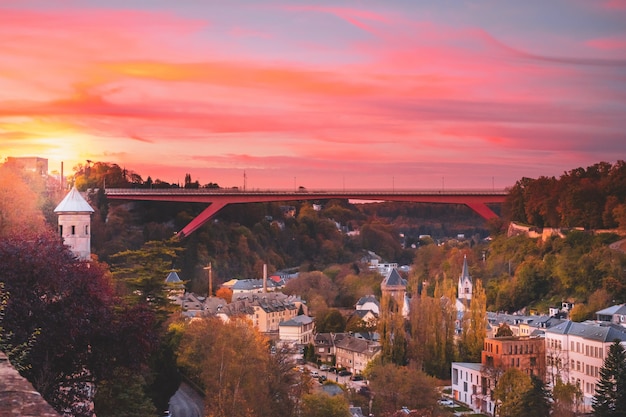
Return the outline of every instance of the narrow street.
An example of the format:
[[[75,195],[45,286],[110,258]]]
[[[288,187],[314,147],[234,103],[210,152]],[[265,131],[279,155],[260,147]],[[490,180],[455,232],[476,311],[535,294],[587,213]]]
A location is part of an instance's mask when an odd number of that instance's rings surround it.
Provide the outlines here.
[[[204,403],[202,396],[197,393],[193,388],[184,382],[182,382],[177,392],[171,397],[169,406],[170,416],[173,417],[203,417]]]

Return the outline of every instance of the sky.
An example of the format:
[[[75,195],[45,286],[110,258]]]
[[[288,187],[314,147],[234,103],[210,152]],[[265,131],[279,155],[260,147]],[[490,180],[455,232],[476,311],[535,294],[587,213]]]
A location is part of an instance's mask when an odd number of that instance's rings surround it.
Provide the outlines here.
[[[191,0],[0,0],[0,162],[7,157],[36,156],[49,159],[49,170],[72,174],[72,168],[89,160],[116,164],[151,179],[181,184],[188,172],[193,181],[254,189],[292,189],[299,185],[312,189],[500,189],[514,185],[521,177],[558,176],[575,168],[626,159],[626,0],[355,0],[351,1]]]

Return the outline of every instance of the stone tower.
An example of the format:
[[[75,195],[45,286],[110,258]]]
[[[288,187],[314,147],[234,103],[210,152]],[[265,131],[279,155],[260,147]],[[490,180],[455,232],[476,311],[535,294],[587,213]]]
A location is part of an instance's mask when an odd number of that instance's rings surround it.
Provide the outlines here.
[[[395,268],[392,268],[381,283],[381,290],[383,297],[388,296],[395,301],[397,311],[402,313],[406,317],[408,314],[408,306],[406,292],[407,283],[405,279],[403,279]]]
[[[466,257],[464,257],[463,267],[458,283],[458,299],[469,303],[472,297],[473,284],[471,276],[469,274],[469,270]]]
[[[79,260],[89,260],[91,253],[90,237],[91,229],[91,215],[94,211],[93,209],[82,196],[74,186],[54,210],[58,217],[58,231],[64,242]]]

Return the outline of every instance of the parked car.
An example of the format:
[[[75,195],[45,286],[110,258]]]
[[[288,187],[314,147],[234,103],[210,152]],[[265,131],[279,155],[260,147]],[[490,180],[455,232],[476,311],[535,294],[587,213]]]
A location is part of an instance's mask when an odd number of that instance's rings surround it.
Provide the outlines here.
[[[438,401],[438,403],[441,405],[446,407],[450,407],[455,405],[454,401],[453,401],[449,399],[443,398]]]
[[[320,367],[320,370],[323,371],[328,371],[330,368],[330,366],[326,364],[322,364]]]
[[[313,370],[312,372],[311,370],[311,375],[314,379],[315,378],[319,377],[319,375],[318,371]]]
[[[360,381],[364,380],[364,377],[361,375],[358,374],[353,376],[350,379],[353,381]]]
[[[352,375],[352,372],[351,372],[347,370],[343,370],[338,373],[339,376],[348,376]]]

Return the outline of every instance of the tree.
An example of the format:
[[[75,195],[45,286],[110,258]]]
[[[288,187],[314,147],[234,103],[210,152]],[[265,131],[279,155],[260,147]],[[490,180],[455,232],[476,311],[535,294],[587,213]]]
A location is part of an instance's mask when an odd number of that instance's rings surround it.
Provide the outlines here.
[[[289,398],[289,391],[293,384],[281,384],[279,380],[284,377],[286,382],[293,381],[295,371],[282,362],[279,375],[276,370],[270,371],[270,366],[275,366],[270,357],[268,340],[256,330],[250,322],[242,318],[231,318],[227,324],[214,317],[193,320],[184,326],[178,352],[178,362],[188,376],[202,387],[205,393],[206,414],[216,417],[244,417],[252,415],[260,417],[273,416],[277,398]],[[260,381],[260,376],[269,374],[271,384]]]
[[[108,379],[103,381],[99,386],[94,399],[94,403],[98,417],[116,417],[120,415],[127,417],[142,417],[150,415],[155,415],[157,411],[154,405],[146,395],[144,390],[146,383],[141,375],[124,368],[116,368],[112,376]]]
[[[404,406],[411,408],[436,408],[437,392],[435,388],[436,382],[434,378],[428,376],[423,372],[412,367],[398,366],[394,364],[377,361],[365,371],[370,383],[370,387],[374,395],[373,409],[376,415],[387,413],[397,410]]]
[[[178,246],[178,242],[174,238],[167,241],[154,241],[146,242],[140,250],[127,250],[116,254],[111,257],[112,263],[111,268],[114,276],[117,280],[125,294],[128,301],[133,304],[137,303],[146,305],[153,310],[161,322],[164,322],[172,311],[173,307],[168,297],[167,287],[165,280],[182,248]]]
[[[316,316],[316,333],[327,333],[331,332],[336,333],[345,331],[346,323],[345,319],[339,310],[335,309],[329,309],[322,312]]]
[[[494,392],[494,399],[496,402],[497,412],[500,417],[523,417],[529,415],[525,403],[528,397],[528,393],[533,389],[530,377],[517,368],[509,368],[499,379]]]
[[[626,351],[619,340],[615,340],[610,346],[608,354],[600,371],[600,378],[596,387],[596,392],[592,401],[592,406],[595,416],[600,417],[607,417],[622,416],[626,415]]]
[[[333,396],[323,393],[307,394],[303,396],[300,417],[350,417],[349,405],[346,399],[342,396]]]
[[[507,323],[502,323],[498,328],[495,335],[496,338],[507,337],[511,337],[514,335],[513,332]]]
[[[454,340],[456,315],[456,308],[454,303],[456,288],[452,281],[445,278],[435,284],[434,297],[427,296],[427,289],[422,290],[421,296],[414,296],[411,301],[410,318],[410,341],[407,353],[408,359],[419,369],[424,369],[427,374],[443,378],[449,377],[450,373],[451,363],[456,356],[456,348]]]
[[[475,281],[471,302],[468,309],[463,316],[463,325],[460,343],[460,354],[463,361],[470,362],[480,362],[484,341],[486,334],[487,319],[486,312],[486,295],[480,279]]]
[[[12,235],[0,240],[0,279],[9,295],[4,312],[3,331],[11,336],[11,344],[16,345],[29,342],[36,335],[24,360],[26,366],[23,374],[56,410],[77,416],[90,415],[94,412],[88,408],[92,400],[88,389],[109,378],[114,364],[137,372],[143,368],[155,346],[154,317],[149,311],[125,305],[115,296],[109,275],[104,266],[95,262],[78,261],[54,232],[45,233]]]
[[[232,289],[225,287],[221,287],[216,291],[215,295],[217,298],[221,298],[227,302],[225,303],[230,303],[232,299],[233,293]]]
[[[574,417],[577,415],[578,409],[582,396],[582,392],[578,386],[570,382],[564,383],[558,378],[552,391],[552,395],[554,402],[552,409],[552,417]]]
[[[542,379],[533,374],[530,375],[531,387],[526,393],[523,400],[525,413],[526,416],[531,415],[535,417],[549,417],[551,408],[550,405],[550,396],[546,389]]]

